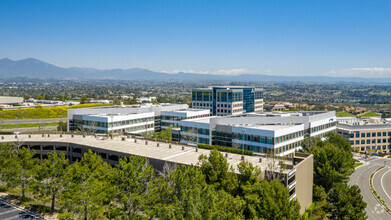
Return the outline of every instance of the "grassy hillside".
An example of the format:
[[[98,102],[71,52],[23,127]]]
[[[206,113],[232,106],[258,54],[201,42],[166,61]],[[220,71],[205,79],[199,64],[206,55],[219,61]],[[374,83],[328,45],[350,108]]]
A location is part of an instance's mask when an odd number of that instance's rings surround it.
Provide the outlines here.
[[[356,117],[356,116],[348,112],[343,111],[341,112],[337,112],[336,115],[338,117]]]
[[[378,117],[382,116],[371,111],[369,111],[364,113],[360,115],[358,116],[360,117]]]
[[[80,108],[89,107],[104,106],[111,105],[109,104],[104,104],[101,103],[97,104],[83,104],[70,106],[60,107],[39,107],[35,108],[19,109],[8,109],[0,111],[0,120],[5,120],[26,119],[35,119],[58,118],[66,118],[67,114],[67,109],[72,108]]]

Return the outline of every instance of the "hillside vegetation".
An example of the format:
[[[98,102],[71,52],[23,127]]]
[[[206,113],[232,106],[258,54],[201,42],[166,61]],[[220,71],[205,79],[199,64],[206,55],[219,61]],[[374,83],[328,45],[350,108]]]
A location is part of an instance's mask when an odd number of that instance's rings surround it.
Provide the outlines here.
[[[343,111],[341,112],[337,112],[336,115],[338,117],[356,117],[356,116],[348,112]]]
[[[360,117],[380,117],[382,116],[378,114],[371,111],[369,111],[364,113],[360,115],[358,116]]]
[[[89,107],[104,106],[111,105],[109,104],[99,103],[97,104],[82,104],[70,106],[66,106],[46,107],[42,107],[22,109],[8,109],[0,111],[0,120],[5,120],[26,119],[35,119],[58,118],[66,118],[67,116],[67,109],[74,108],[82,108]]]

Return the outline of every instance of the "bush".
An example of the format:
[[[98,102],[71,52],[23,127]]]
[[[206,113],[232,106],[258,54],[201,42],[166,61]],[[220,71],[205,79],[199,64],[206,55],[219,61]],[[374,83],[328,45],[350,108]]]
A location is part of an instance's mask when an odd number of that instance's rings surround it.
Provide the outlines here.
[[[198,144],[198,147],[202,149],[206,149],[211,150],[215,149],[221,152],[226,152],[238,154],[242,154],[243,150],[239,149],[231,148],[227,147],[217,146],[205,144]],[[253,151],[245,150],[244,149],[244,154],[250,156],[254,155],[253,154]]]

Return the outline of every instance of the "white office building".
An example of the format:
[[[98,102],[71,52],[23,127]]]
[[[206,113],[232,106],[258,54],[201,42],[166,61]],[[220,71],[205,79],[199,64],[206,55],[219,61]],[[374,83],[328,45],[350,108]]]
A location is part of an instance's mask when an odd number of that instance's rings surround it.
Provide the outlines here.
[[[208,144],[243,149],[253,151],[257,153],[264,154],[272,152],[280,156],[292,156],[295,151],[301,149],[301,142],[307,137],[322,137],[328,132],[335,132],[336,128],[336,121],[335,112],[294,112],[290,113],[269,113],[257,114],[253,113],[237,116],[230,116],[220,117],[216,116],[198,119],[192,119],[180,121],[181,128],[180,129],[179,140],[185,143],[189,143],[189,136],[197,137],[191,140],[200,144]]]

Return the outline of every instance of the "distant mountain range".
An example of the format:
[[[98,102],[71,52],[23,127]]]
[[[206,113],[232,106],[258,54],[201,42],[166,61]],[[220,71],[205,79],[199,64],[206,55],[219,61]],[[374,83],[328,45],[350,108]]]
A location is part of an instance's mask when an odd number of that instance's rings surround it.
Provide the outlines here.
[[[104,70],[89,68],[77,68],[79,67],[64,68],[58,67],[53,65],[36,59],[30,58],[16,61],[6,58],[0,60],[0,78],[8,78],[23,77],[30,78],[53,79],[112,79],[135,80],[151,80],[162,81],[166,80],[189,81],[225,81],[248,82],[372,82],[391,83],[391,78],[374,78],[372,79],[356,77],[335,77],[313,76],[279,76],[256,74],[243,74],[234,76],[206,74],[186,73],[180,72],[176,74],[171,74],[159,72],[155,72],[147,69],[134,68],[130,69],[114,69]]]

